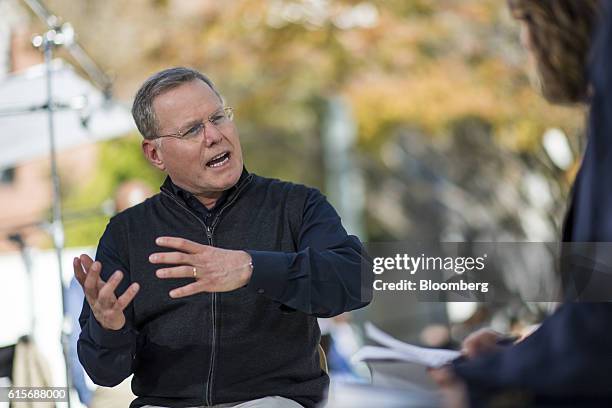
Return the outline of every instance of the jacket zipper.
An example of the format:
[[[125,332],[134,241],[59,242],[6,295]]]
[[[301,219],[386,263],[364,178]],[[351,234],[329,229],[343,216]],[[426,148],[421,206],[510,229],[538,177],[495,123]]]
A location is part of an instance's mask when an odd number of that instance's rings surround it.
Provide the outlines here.
[[[211,351],[210,358],[209,371],[206,383],[205,395],[205,401],[208,406],[212,406],[212,390],[213,370],[215,358],[216,338],[216,310],[217,296],[216,292],[212,292],[211,318],[212,322],[212,334]],[[206,233],[208,240],[210,246],[214,246],[213,243],[213,229],[207,226],[206,227]]]
[[[242,185],[238,187],[236,192],[231,199],[219,210],[210,227],[205,224],[197,215],[184,205],[172,194],[162,189],[161,192],[171,198],[176,204],[198,220],[204,227],[208,242],[210,246],[214,246],[213,239],[214,230],[224,210],[230,206],[237,198],[239,194],[249,182],[253,176],[249,175]],[[204,391],[204,399],[207,406],[212,406],[212,396],[213,370],[215,358],[216,336],[216,317],[217,295],[216,291],[211,293],[211,308],[212,336],[210,362],[210,367]]]

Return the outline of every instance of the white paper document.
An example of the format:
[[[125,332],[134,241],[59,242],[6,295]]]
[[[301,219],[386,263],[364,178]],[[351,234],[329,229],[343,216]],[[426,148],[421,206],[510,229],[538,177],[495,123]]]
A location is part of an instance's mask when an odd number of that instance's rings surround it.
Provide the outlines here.
[[[438,349],[415,346],[398,340],[374,326],[372,323],[367,322],[365,325],[365,332],[367,337],[385,347],[368,346],[364,347],[355,354],[353,358],[357,361],[378,360],[391,360],[415,363],[428,367],[436,368],[444,365],[457,358],[462,354],[458,351],[445,349]]]
[[[433,401],[438,401],[438,388],[427,371],[428,367],[436,368],[444,365],[462,355],[458,351],[420,347],[403,342],[382,331],[370,323],[365,323],[365,333],[368,338],[376,342],[380,346],[366,346],[360,349],[353,357],[353,361],[365,362],[370,370],[372,385],[380,387],[398,389],[428,398]],[[431,406],[439,406],[438,403]]]

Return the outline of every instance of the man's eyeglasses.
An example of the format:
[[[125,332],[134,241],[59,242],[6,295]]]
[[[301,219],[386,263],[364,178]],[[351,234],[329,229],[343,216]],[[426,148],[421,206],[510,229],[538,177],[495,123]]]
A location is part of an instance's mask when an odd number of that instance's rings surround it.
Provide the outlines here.
[[[200,136],[205,131],[207,122],[209,123],[222,133],[223,129],[233,121],[233,108],[228,106],[219,109],[213,113],[203,122],[196,123],[184,130],[180,130],[175,133],[155,136],[153,139],[165,137],[172,137],[180,139],[194,139]]]

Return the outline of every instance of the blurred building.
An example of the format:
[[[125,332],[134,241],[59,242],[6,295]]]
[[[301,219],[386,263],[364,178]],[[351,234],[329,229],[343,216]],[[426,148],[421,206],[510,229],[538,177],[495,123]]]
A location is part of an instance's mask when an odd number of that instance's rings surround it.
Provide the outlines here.
[[[52,196],[52,187],[50,175],[50,163],[47,158],[18,163],[0,169],[0,252],[18,249],[8,239],[8,235],[20,233],[28,245],[36,247],[50,246],[51,242],[49,235],[45,230],[46,223],[50,218],[50,211]],[[31,46],[31,39],[33,35],[41,30],[17,0],[0,0],[0,82],[12,73],[20,71],[43,62],[42,54]],[[87,145],[57,153],[59,169],[63,184],[68,185],[84,181],[94,172],[98,148],[94,145]],[[0,100],[0,115],[3,110],[14,109],[10,100]],[[10,135],[3,134],[0,143],[10,144],[11,138],[20,138],[19,134]],[[41,142],[48,138],[48,134],[40,134]]]

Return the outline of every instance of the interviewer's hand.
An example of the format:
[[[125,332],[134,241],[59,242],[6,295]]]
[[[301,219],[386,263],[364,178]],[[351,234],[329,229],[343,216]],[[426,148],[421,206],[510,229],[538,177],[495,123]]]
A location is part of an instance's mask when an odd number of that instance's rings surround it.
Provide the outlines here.
[[[156,241],[157,245],[178,250],[174,252],[163,252],[151,254],[149,259],[151,263],[158,264],[180,265],[173,267],[158,269],[156,273],[157,277],[164,279],[169,278],[190,278],[196,281],[170,291],[170,297],[179,298],[202,292],[222,292],[231,291],[247,284],[251,277],[252,272],[250,255],[244,251],[230,250],[204,245],[185,239],[173,237],[159,237]]]
[[[122,271],[116,271],[106,283],[101,279],[100,274],[102,266],[100,262],[95,262],[87,255],[83,254],[78,258],[74,258],[73,263],[74,274],[77,280],[84,290],[85,297],[96,319],[103,328],[110,330],[120,330],[125,324],[125,317],[123,311],[135,297],[139,289],[138,283],[132,283],[118,299],[115,295],[115,291],[123,277]]]
[[[500,346],[496,343],[503,338],[503,335],[493,330],[486,328],[478,330],[466,337],[462,344],[462,352],[466,357],[471,358],[497,350]]]

